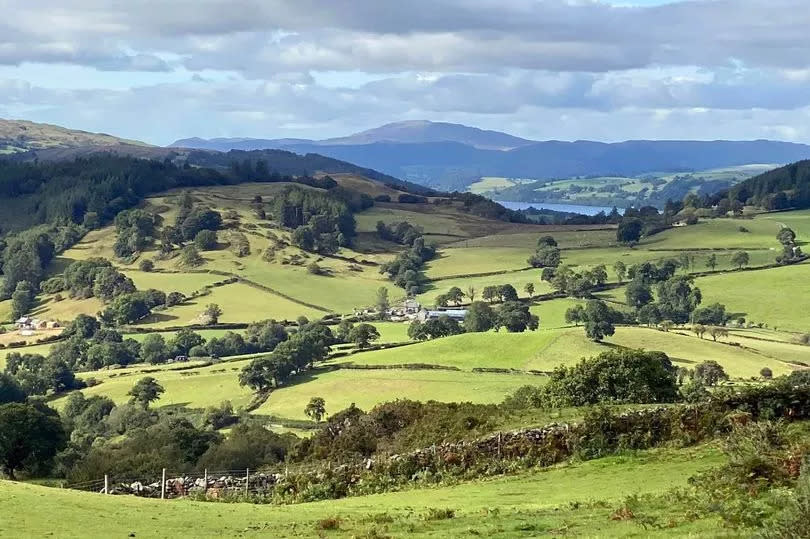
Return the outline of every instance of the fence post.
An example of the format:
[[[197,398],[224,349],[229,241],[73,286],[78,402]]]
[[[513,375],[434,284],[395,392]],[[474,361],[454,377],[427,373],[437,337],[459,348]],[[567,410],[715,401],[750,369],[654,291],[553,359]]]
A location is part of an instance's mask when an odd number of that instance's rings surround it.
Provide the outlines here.
[[[203,493],[204,491],[204,496],[207,497],[208,481],[208,472],[207,467],[204,471],[204,488]]]
[[[162,470],[161,495],[161,499],[165,499],[166,476],[166,470],[164,467]]]
[[[498,458],[501,459],[501,450],[502,438],[502,434],[500,431],[498,434]]]
[[[109,494],[109,487],[108,476],[106,473],[104,476],[104,495]]]
[[[246,477],[245,490],[245,494],[248,495],[249,493],[249,468],[247,468],[246,471]]]

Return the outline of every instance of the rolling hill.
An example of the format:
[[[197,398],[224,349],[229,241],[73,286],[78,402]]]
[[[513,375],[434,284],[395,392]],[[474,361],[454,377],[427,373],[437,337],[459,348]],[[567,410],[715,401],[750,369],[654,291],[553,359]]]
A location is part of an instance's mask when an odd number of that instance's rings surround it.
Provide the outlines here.
[[[12,120],[0,119],[0,154],[8,154],[27,151],[57,148],[63,149],[93,146],[111,148],[124,146],[141,147],[149,147],[145,143],[137,141],[124,139],[107,134],[95,133],[65,128],[60,126],[44,124],[21,120]]]
[[[769,140],[741,141],[669,141],[637,140],[614,143],[587,141],[533,141],[494,131],[487,131],[456,124],[416,121],[393,123],[345,137],[321,140],[232,138],[206,140],[197,138],[178,140],[171,146],[226,151],[232,149],[251,150],[272,148],[289,150],[298,153],[317,153],[378,170],[390,175],[438,188],[463,190],[483,176],[545,179],[597,175],[634,175],[652,172],[685,172],[758,163],[787,163],[810,157],[810,146]]]

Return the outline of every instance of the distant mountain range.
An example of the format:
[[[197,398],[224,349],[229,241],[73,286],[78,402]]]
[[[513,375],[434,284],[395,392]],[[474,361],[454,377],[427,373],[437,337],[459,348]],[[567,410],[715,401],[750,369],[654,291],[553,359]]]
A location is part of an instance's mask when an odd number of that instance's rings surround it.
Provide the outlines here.
[[[53,125],[20,120],[10,120],[0,119],[0,158],[17,161],[38,162],[70,161],[82,157],[88,157],[101,153],[111,153],[144,159],[161,160],[169,159],[178,164],[186,164],[217,169],[229,168],[237,163],[241,165],[249,161],[253,167],[262,160],[269,171],[282,175],[303,176],[320,172],[334,174],[355,174],[400,190],[421,195],[430,195],[433,191],[423,185],[400,180],[396,178],[365,167],[315,153],[303,155],[282,149],[232,150],[221,151],[206,149],[153,146],[143,142],[119,138],[111,135],[86,132]]]
[[[422,121],[410,121],[389,124],[346,137],[318,140],[286,139],[219,138],[207,140],[198,138],[177,140],[172,146],[226,151],[230,149],[250,150],[271,148],[288,150],[298,153],[316,153],[377,170],[396,177],[437,188],[462,190],[482,176],[543,179],[598,175],[620,175],[629,176],[653,172],[689,172],[724,167],[763,163],[787,163],[810,158],[810,145],[765,140],[745,141],[660,141],[640,140],[612,143],[585,141],[532,141],[496,131],[488,131],[457,124]]]

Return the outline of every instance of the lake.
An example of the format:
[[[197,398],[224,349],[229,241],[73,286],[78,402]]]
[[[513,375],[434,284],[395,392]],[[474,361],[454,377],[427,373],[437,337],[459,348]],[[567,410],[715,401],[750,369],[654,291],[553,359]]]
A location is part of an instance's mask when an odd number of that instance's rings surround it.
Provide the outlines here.
[[[544,209],[562,212],[574,213],[591,216],[601,212],[608,214],[612,211],[612,207],[596,206],[569,204],[563,204],[532,202],[495,201],[508,209],[517,210],[523,210],[532,207],[536,209]],[[619,212],[623,214],[623,209],[619,208]]]

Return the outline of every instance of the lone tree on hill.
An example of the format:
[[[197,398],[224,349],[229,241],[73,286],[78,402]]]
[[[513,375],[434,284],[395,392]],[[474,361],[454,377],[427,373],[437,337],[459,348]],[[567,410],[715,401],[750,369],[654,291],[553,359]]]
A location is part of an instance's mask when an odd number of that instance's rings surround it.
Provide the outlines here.
[[[606,336],[612,336],[615,332],[614,320],[616,319],[616,313],[602,301],[598,300],[589,300],[586,304],[584,311],[584,324],[586,335],[594,341],[599,342]]]
[[[468,297],[471,303],[475,301],[476,293],[476,288],[472,286],[468,286],[466,291],[465,293],[466,297]]]
[[[531,299],[534,295],[535,288],[533,283],[529,282],[524,286],[524,290]]]
[[[368,347],[371,342],[379,339],[380,335],[376,327],[370,324],[362,323],[351,328],[348,334],[348,340],[356,344],[361,349]]]
[[[207,305],[205,310],[203,314],[207,319],[209,324],[217,324],[220,316],[222,316],[223,312],[219,305],[214,303],[212,303]]]
[[[720,364],[713,360],[709,360],[699,364],[695,367],[693,376],[694,380],[707,386],[713,386],[720,382],[729,378],[724,369]]]
[[[771,369],[767,367],[765,367],[761,369],[760,374],[764,379],[768,380],[772,379],[773,375],[773,373]]]
[[[137,382],[127,394],[131,397],[130,402],[140,404],[144,409],[148,407],[151,402],[159,399],[161,394],[166,390],[152,377],[144,377]]]
[[[200,255],[197,249],[194,245],[188,245],[182,249],[181,254],[180,261],[181,265],[188,267],[195,267],[203,264],[204,260]]]
[[[312,397],[307,405],[304,410],[306,415],[317,422],[320,422],[325,415],[326,414],[325,401],[322,397]]]
[[[706,263],[706,267],[713,271],[714,271],[717,265],[717,258],[716,254],[712,253],[708,258]]]
[[[750,260],[749,254],[745,251],[737,251],[732,257],[731,262],[739,268],[737,269],[742,269],[743,267],[748,265]]]

